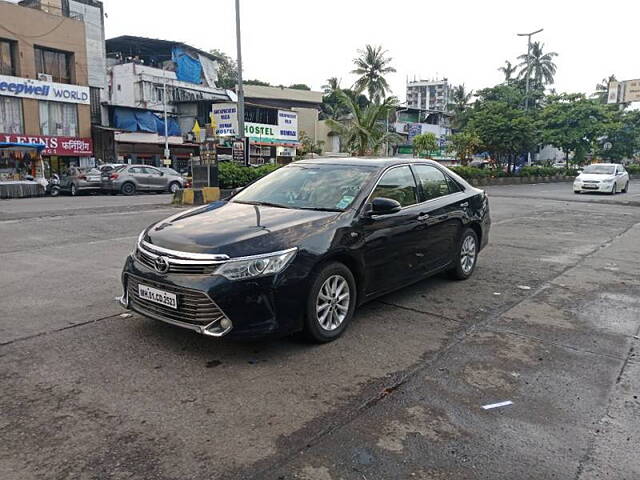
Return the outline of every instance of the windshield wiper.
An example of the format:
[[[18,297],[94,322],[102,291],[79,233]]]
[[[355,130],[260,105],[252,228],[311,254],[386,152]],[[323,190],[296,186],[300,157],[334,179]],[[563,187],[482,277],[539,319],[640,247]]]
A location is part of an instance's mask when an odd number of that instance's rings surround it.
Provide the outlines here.
[[[333,212],[342,212],[345,210],[335,208],[331,208],[313,207],[294,207],[296,208],[304,210],[320,211]]]
[[[289,209],[291,207],[284,205],[275,203],[258,201],[250,201],[234,200],[235,203],[240,203],[252,205],[263,206],[268,206],[272,207]]]

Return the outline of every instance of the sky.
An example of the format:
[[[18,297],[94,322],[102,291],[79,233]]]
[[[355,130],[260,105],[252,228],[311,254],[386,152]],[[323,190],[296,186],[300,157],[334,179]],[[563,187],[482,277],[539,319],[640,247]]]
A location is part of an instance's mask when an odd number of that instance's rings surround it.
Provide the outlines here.
[[[394,94],[404,101],[406,79],[428,79],[446,77],[451,82],[475,90],[497,84],[503,79],[497,67],[527,51],[526,38],[515,34],[545,28],[533,38],[544,43],[544,50],[558,52],[555,88],[560,92],[582,92],[590,94],[601,79],[614,73],[619,80],[640,78],[639,34],[640,0],[610,0],[606,2],[589,0],[540,0],[525,3],[521,0],[448,0],[444,1],[410,0],[389,1],[371,0],[241,0],[242,47],[244,79],[261,79],[272,84],[304,83],[317,90],[332,76],[340,78],[342,87],[350,87],[356,78],[350,73],[357,50],[368,44],[381,45],[386,49],[397,72],[387,77]],[[204,50],[216,48],[236,57],[234,0],[103,0],[106,15],[105,24],[107,38],[126,34],[180,41]]]

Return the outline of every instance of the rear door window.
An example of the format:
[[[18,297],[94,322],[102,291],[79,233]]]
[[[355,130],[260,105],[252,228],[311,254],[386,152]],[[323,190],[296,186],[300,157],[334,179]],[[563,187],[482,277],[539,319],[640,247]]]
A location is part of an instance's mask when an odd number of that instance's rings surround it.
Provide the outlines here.
[[[398,201],[402,207],[417,204],[417,190],[415,180],[410,168],[407,166],[393,168],[385,173],[381,178],[371,195],[371,199],[379,197],[389,198]]]
[[[445,174],[435,167],[428,165],[414,165],[414,169],[425,201],[448,195],[450,192],[449,182]]]

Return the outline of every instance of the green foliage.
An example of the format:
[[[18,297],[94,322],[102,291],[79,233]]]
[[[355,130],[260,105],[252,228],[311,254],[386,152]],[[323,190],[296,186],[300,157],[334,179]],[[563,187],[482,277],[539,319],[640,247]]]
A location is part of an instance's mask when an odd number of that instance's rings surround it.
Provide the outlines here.
[[[209,52],[219,58],[218,63],[218,79],[216,82],[216,87],[224,89],[235,89],[237,83],[238,71],[236,62],[229,56],[220,50],[218,49],[214,49]]]
[[[432,133],[428,132],[414,136],[412,144],[413,144],[414,155],[419,157],[423,155],[427,155],[431,152],[438,149],[438,141],[436,135]]]
[[[544,44],[537,42],[533,42],[529,52],[518,57],[522,62],[519,66],[521,67],[520,78],[525,78],[529,76],[531,82],[536,85],[553,84],[557,67],[552,59],[558,55],[556,52],[543,52]]]
[[[287,88],[299,90],[303,90],[310,91],[311,89],[308,85],[304,84],[292,84]]]
[[[304,131],[300,131],[299,139],[301,146],[298,150],[297,153],[299,157],[303,157],[309,153],[320,154],[322,153],[322,142],[314,142],[308,134]]]
[[[532,166],[530,167],[523,167],[518,173],[519,176],[553,176],[558,175],[577,176],[577,169],[559,169],[551,167],[537,166]]]
[[[466,114],[468,110],[470,101],[473,96],[473,90],[467,91],[464,84],[456,86],[452,89],[450,98],[449,109],[453,116],[452,124],[454,128],[460,129],[466,125],[468,119]]]
[[[505,163],[509,172],[517,156],[525,152],[533,150],[540,140],[540,133],[535,117],[535,112],[526,112],[520,107],[523,99],[523,94],[518,88],[508,85],[499,85],[492,88],[482,90],[478,92],[478,98],[469,112],[469,117],[466,132],[474,132],[480,140],[482,147],[491,152],[493,158],[501,163]]]
[[[279,168],[279,165],[273,165],[271,164],[258,167],[247,167],[238,165],[232,162],[221,162],[219,165],[219,181],[220,187],[225,189],[242,187],[266,175]]]
[[[268,82],[263,81],[256,79],[249,79],[251,80],[246,80],[242,82],[247,85],[266,86],[273,86]]]
[[[335,92],[347,115],[339,121],[334,119],[328,119],[327,124],[333,131],[339,134],[351,153],[357,156],[372,155],[377,154],[381,146],[386,143],[392,144],[400,142],[401,138],[398,134],[386,131],[385,121],[391,111],[397,107],[397,100],[394,96],[386,98],[381,102],[373,102],[362,108],[359,103],[343,91],[339,90]]]
[[[625,167],[629,174],[640,174],[640,164],[630,164]]]
[[[463,166],[456,166],[454,167],[450,167],[450,171],[451,170],[463,178],[466,179],[482,178],[491,176],[494,171],[487,169],[482,169],[473,167]]]
[[[321,119],[328,119],[339,120],[350,114],[350,109],[339,99],[338,91],[341,91],[345,94],[362,109],[366,108],[370,103],[366,96],[362,94],[349,89],[340,89],[338,84],[338,87],[323,96],[322,110],[320,116]]]
[[[377,101],[383,99],[390,91],[390,87],[383,75],[397,71],[390,65],[392,58],[386,56],[387,51],[383,50],[381,46],[366,45],[363,50],[358,50],[359,56],[353,60],[355,68],[351,73],[361,76],[356,81],[353,88],[358,92],[368,91],[369,101]]]
[[[451,167],[450,169],[465,179],[492,178],[509,176],[503,170],[487,169],[482,169],[473,167],[461,166]],[[557,169],[552,167],[534,166],[529,167],[524,167],[518,172],[517,176],[524,177],[534,176],[535,177],[547,177],[559,175],[575,176],[579,173],[574,169]]]
[[[447,149],[450,153],[454,153],[459,161],[465,166],[470,157],[479,150],[482,144],[482,141],[478,135],[473,131],[461,131],[463,132],[455,133],[448,138],[449,142]]]
[[[629,111],[625,112],[616,108],[608,111],[607,119],[603,127],[603,136],[598,139],[594,150],[597,156],[608,161],[614,162],[632,158],[640,149],[640,111]]]
[[[607,117],[605,107],[594,100],[587,99],[583,94],[563,94],[549,96],[546,100],[545,105],[539,114],[543,131],[543,139],[545,143],[550,144],[563,151],[568,159],[569,153],[581,149],[589,152],[596,139],[604,133],[604,126]]]

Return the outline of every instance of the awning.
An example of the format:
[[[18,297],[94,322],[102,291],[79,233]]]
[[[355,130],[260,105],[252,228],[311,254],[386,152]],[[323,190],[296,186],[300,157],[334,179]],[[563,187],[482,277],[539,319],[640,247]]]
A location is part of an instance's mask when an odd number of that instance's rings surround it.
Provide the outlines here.
[[[0,149],[9,149],[19,151],[25,151],[36,150],[40,152],[46,148],[46,145],[37,143],[28,143],[6,142],[0,142]]]

